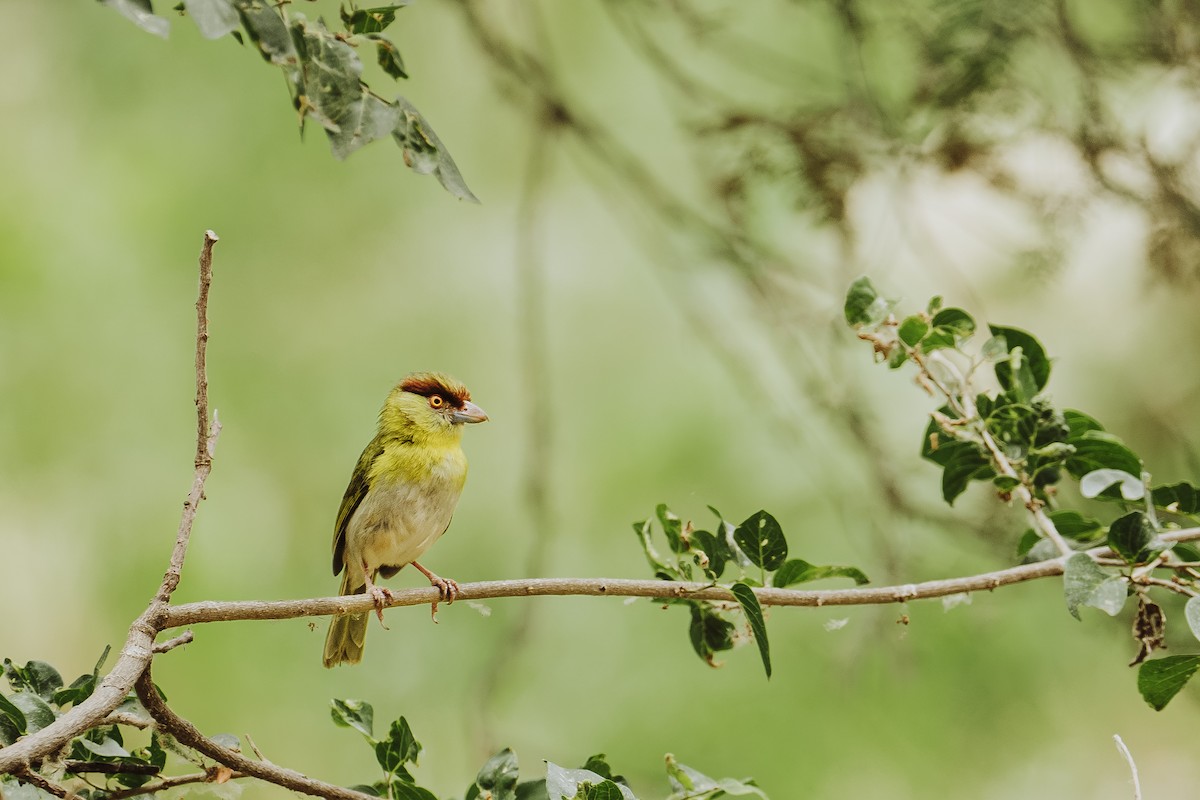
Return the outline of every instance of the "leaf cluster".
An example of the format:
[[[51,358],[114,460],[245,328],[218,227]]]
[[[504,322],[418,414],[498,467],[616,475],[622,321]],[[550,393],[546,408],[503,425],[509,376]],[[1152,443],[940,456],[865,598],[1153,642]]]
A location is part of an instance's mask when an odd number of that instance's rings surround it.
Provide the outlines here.
[[[266,62],[282,69],[302,133],[308,119],[323,128],[335,157],[341,160],[368,143],[390,137],[402,149],[404,163],[418,174],[433,174],[447,191],[459,198],[477,203],[451,156],[422,114],[401,95],[390,101],[376,92],[364,80],[359,50],[370,49],[383,73],[396,80],[409,77],[399,49],[385,33],[404,3],[359,9],[353,2],[340,10],[341,30],[330,30],[323,19],[309,21],[301,14],[288,15],[285,4],[266,0],[184,0],[174,8],[192,19],[206,39],[217,39],[228,35],[255,48]],[[168,20],[155,14],[151,0],[100,0],[142,29],[165,38],[169,28]]]
[[[655,516],[632,525],[655,577],[671,581],[706,581],[715,586],[727,586],[737,604],[684,597],[666,602],[690,608],[689,637],[694,651],[710,666],[720,666],[715,657],[717,653],[731,649],[746,639],[740,632],[736,615],[741,614],[746,623],[746,634],[757,643],[767,677],[771,675],[770,651],[763,611],[753,589],[768,586],[783,588],[815,580],[834,577],[851,578],[858,586],[870,580],[859,568],[848,566],[820,566],[798,558],[788,559],[789,547],[781,526],[771,514],[760,510],[736,525],[727,521],[716,508],[708,507],[716,519],[712,530],[697,529],[692,522],[684,522],[663,503],[656,508]],[[655,520],[666,549],[656,544]],[[721,583],[727,571],[734,575],[733,582]]]
[[[943,307],[941,297],[932,298],[924,310],[898,320],[893,303],[882,296],[867,277],[854,281],[846,294],[844,317],[860,338],[871,343],[877,359],[896,369],[910,363],[918,368],[918,382],[945,403],[930,417],[922,438],[921,456],[941,468],[942,497],[951,505],[973,482],[989,482],[997,496],[1006,503],[1018,494],[1039,525],[1027,529],[1017,545],[1018,556],[1030,562],[1063,556],[1064,596],[1068,612],[1079,620],[1079,607],[1089,606],[1117,616],[1131,594],[1138,597],[1132,635],[1140,648],[1131,665],[1139,665],[1139,688],[1149,704],[1160,709],[1196,670],[1179,667],[1191,661],[1146,661],[1155,650],[1164,646],[1165,612],[1148,597],[1151,586],[1164,586],[1196,597],[1200,573],[1191,566],[1200,561],[1200,550],[1182,543],[1169,548],[1160,537],[1163,514],[1195,525],[1200,507],[1200,490],[1186,482],[1154,487],[1140,457],[1092,416],[1078,410],[1057,408],[1046,391],[1052,364],[1041,342],[1030,332],[1011,327],[988,325],[989,336],[976,351],[969,344],[977,329],[976,321],[963,309]],[[1083,497],[1119,506],[1118,515],[1107,524],[1075,510],[1058,508],[1058,488],[1069,476]],[[1117,565],[1101,565],[1084,549],[1104,544],[1116,557]],[[981,391],[975,387],[982,368],[990,366],[994,388]],[[1155,584],[1144,579],[1160,568],[1173,576]]]
[[[547,761],[545,777],[521,781],[517,756],[506,747],[492,756],[485,762],[464,794],[464,800],[638,800],[622,776],[614,773],[603,753],[590,756],[580,768],[570,769]],[[421,749],[404,717],[392,722],[385,738],[376,740],[373,735],[374,708],[366,701],[333,699],[331,703],[331,716],[336,725],[357,729],[373,749],[384,775],[380,780],[351,787],[365,793],[394,800],[438,800],[432,792],[417,785],[406,765],[415,765]],[[676,761],[670,754],[666,758],[668,779],[672,792],[667,800],[715,800],[720,797],[753,794],[766,800],[766,795],[749,780],[713,779]]]

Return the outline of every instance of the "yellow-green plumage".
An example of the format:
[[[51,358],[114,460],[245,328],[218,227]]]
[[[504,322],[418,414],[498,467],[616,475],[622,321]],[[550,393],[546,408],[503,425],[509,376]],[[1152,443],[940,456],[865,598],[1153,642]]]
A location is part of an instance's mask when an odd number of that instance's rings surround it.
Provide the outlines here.
[[[393,388],[380,414],[377,434],[364,450],[357,463],[336,518],[333,551],[333,574],[345,571],[339,593],[345,595],[371,592],[379,609],[388,592],[373,585],[376,576],[390,577],[403,567],[416,561],[448,527],[466,479],[467,462],[460,446],[463,424],[487,420],[486,414],[471,402],[466,386],[439,373],[413,373]],[[369,613],[356,613],[333,618],[325,644],[323,661],[326,667],[361,661]],[[442,590],[447,583],[418,566]]]

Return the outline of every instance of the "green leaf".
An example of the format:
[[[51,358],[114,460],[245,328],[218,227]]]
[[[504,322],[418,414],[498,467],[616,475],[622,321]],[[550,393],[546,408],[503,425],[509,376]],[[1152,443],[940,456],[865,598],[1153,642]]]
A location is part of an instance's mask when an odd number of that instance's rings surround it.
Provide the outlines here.
[[[367,38],[373,41],[376,46],[378,63],[384,72],[395,79],[409,78],[407,73],[399,50],[393,42],[379,34],[369,34]]]
[[[1139,668],[1137,681],[1138,689],[1144,700],[1157,711],[1161,711],[1184,686],[1200,666],[1200,655],[1179,655],[1146,661]]]
[[[24,667],[19,667],[9,659],[4,659],[4,672],[10,684],[14,690],[20,690],[27,689],[48,701],[52,700],[55,694],[63,685],[63,680],[60,674],[52,665],[39,661],[28,661]]]
[[[112,9],[145,31],[165,39],[168,35],[170,25],[167,19],[154,15],[150,0],[101,0],[102,4]]]
[[[394,22],[397,10],[408,4],[407,2],[396,6],[396,4],[366,9],[355,9],[349,12],[344,8],[340,10],[340,16],[347,30],[353,34],[376,33],[381,32]]]
[[[937,313],[942,308],[943,302],[943,297],[939,295],[931,298],[927,305],[926,312],[931,317]]]
[[[1193,515],[1200,511],[1200,491],[1193,484],[1186,482],[1182,482],[1174,484],[1154,487],[1151,492],[1152,500],[1155,506],[1177,513],[1187,515]]]
[[[406,165],[418,174],[434,174],[445,189],[451,194],[463,200],[478,203],[478,198],[470,191],[452,158],[425,118],[404,97],[397,97],[396,104],[400,110],[400,118],[393,132],[393,137],[402,149]]]
[[[381,788],[379,784],[374,785],[358,784],[348,787],[353,791],[357,791],[372,796],[378,797],[383,796],[387,789],[386,784]]]
[[[1145,486],[1141,478],[1123,470],[1106,468],[1094,470],[1083,475],[1080,480],[1080,492],[1085,498],[1094,499],[1111,486],[1118,485],[1121,496],[1126,500],[1132,501],[1142,499],[1145,494]]]
[[[515,797],[515,787],[517,783],[519,770],[517,758],[510,748],[505,748],[494,755],[483,765],[476,777],[476,785],[485,793],[484,797],[491,797],[495,800],[510,800]]]
[[[934,329],[948,331],[957,339],[961,340],[970,337],[976,329],[976,324],[974,320],[968,313],[961,309],[952,307],[943,309],[933,316],[931,324]]]
[[[240,18],[237,10],[234,6],[232,0],[183,0],[184,7],[199,29],[202,36],[211,40],[220,38],[236,30],[240,24]]]
[[[773,516],[761,509],[741,523],[734,532],[734,541],[754,565],[771,572],[777,569],[784,563],[787,556],[788,546],[780,526]]]
[[[1027,394],[1025,399],[1029,399],[1046,387],[1050,373],[1051,364],[1040,342],[1028,332],[1016,328],[990,325],[989,329],[992,337],[1003,336],[1010,355],[1018,349],[1022,352],[1018,364],[1011,360],[998,362],[995,366],[995,374],[1002,388],[1006,391],[1018,390]],[[1019,383],[1020,379],[1017,373],[1022,365],[1028,368],[1028,382],[1024,384]]]
[[[800,559],[792,559],[785,562],[773,575],[772,584],[778,588],[783,588],[800,583],[829,578],[838,577],[851,578],[857,586],[869,583],[869,579],[860,569],[850,566],[819,566]]]
[[[1145,563],[1165,547],[1158,537],[1153,524],[1141,511],[1134,511],[1116,520],[1110,525],[1107,540],[1108,545],[1129,564]]]
[[[618,783],[627,783],[624,777],[615,774],[608,763],[606,754],[602,753],[592,755],[588,758],[581,768],[593,772],[607,780],[611,780]]]
[[[76,740],[88,751],[92,754],[104,758],[120,758],[129,757],[130,753],[126,751],[122,745],[111,738],[106,736],[99,742],[92,741],[86,738],[80,738]]]
[[[369,740],[373,742],[373,708],[371,704],[365,701],[356,699],[331,699],[331,716],[334,723],[339,726],[352,728],[358,731]]]
[[[1083,605],[1100,609],[1111,616],[1115,616],[1123,606],[1128,593],[1123,579],[1103,569],[1086,553],[1076,553],[1067,559],[1064,570],[1064,594],[1068,610],[1076,619],[1080,619],[1078,608]]]
[[[1088,518],[1073,510],[1059,510],[1049,512],[1048,516],[1054,524],[1056,529],[1063,537],[1077,541],[1086,541],[1096,538],[1098,533],[1104,528],[1099,521],[1092,518]]]
[[[766,795],[750,781],[740,781],[728,778],[716,780],[698,771],[676,761],[669,753],[666,762],[668,776],[673,792],[667,800],[693,800],[693,798],[712,798],[721,797],[723,793],[729,795],[754,795],[766,800]]]
[[[53,695],[52,702],[61,707],[71,704],[77,705],[91,695],[95,688],[97,677],[96,673],[79,676],[69,687],[60,690]]]
[[[1069,439],[1079,438],[1089,431],[1104,431],[1103,426],[1096,420],[1090,416],[1082,412],[1071,409],[1064,409],[1063,414],[1064,419],[1069,429]]]
[[[938,450],[939,458],[944,459],[944,467],[942,481],[943,498],[947,503],[952,505],[955,499],[963,493],[972,480],[981,479],[991,479],[995,473],[990,461],[980,446],[971,442],[954,440],[942,445]]]
[[[844,306],[845,319],[851,327],[858,327],[866,325],[876,325],[888,316],[889,305],[884,298],[880,297],[869,278],[864,276],[855,280],[848,289]]]
[[[997,474],[993,477],[992,482],[1000,492],[1010,492],[1020,485],[1020,480],[1014,476]]]
[[[733,556],[724,538],[705,530],[696,530],[691,535],[691,549],[694,553],[696,563],[702,567],[710,578],[715,579],[719,578],[724,571],[727,561]]]
[[[714,657],[715,653],[728,650],[733,647],[733,634],[736,629],[734,625],[716,612],[710,604],[700,601],[689,603],[691,611],[691,622],[689,628],[689,637],[695,652],[711,666],[717,666]]]
[[[1007,342],[1004,336],[991,336],[981,347],[981,355],[985,360],[994,362],[1007,355],[1008,351]]]
[[[635,522],[632,527],[640,542],[648,562],[659,579],[670,580],[679,578],[679,570],[673,565],[667,564],[654,546],[652,539],[653,533],[653,524],[651,518],[641,522]]]
[[[4,695],[0,693],[0,720],[7,720],[15,731],[17,736],[22,735],[26,733],[27,723],[25,716],[22,710],[15,705],[11,700]]]
[[[438,800],[435,794],[424,788],[416,786],[402,780],[397,779],[390,782],[391,797],[395,800]]]
[[[1076,448],[1075,455],[1067,459],[1066,468],[1075,478],[1080,478],[1092,471],[1106,468],[1123,471],[1132,475],[1141,475],[1142,467],[1140,459],[1114,435],[1094,429],[1086,431],[1077,437],[1073,435],[1067,442]]]
[[[258,49],[265,60],[278,65],[296,65],[299,60],[293,39],[281,15],[269,0],[233,0],[249,39]]]
[[[1185,616],[1190,629],[1195,637],[1200,641],[1200,597],[1194,596],[1187,601],[1185,608]]]
[[[402,716],[391,724],[387,739],[378,742],[375,747],[376,758],[381,767],[387,772],[407,776],[408,774],[403,765],[407,763],[416,763],[418,757],[422,747],[415,739],[405,718]]]
[[[20,691],[8,697],[12,704],[19,708],[24,716],[26,724],[25,729],[27,733],[33,733],[52,724],[56,718],[55,712],[41,697],[30,691]]]
[[[758,600],[751,588],[745,584],[740,582],[732,585],[730,590],[745,614],[760,653],[767,678],[770,678],[772,671],[770,660],[769,644],[762,610]]]
[[[910,347],[915,346],[926,334],[929,330],[929,324],[925,319],[918,315],[914,315],[908,317],[900,323],[897,332],[898,337],[902,342]]]
[[[549,800],[549,795],[546,786],[546,779],[538,779],[518,783],[515,790],[515,796],[516,800]],[[470,796],[466,800],[471,800]]]

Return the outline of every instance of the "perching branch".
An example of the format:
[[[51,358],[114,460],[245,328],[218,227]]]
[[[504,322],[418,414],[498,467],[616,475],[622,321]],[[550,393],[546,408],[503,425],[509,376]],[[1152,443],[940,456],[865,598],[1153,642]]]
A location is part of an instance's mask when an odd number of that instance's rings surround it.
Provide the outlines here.
[[[753,589],[762,605],[811,607],[890,604],[978,591],[989,591],[1005,586],[1063,574],[1065,557],[975,575],[894,586],[819,590],[759,588]],[[459,600],[481,600],[511,597],[546,596],[608,596],[710,600],[736,602],[729,590],[711,583],[593,578],[549,578],[508,580],[459,584]],[[164,628],[237,620],[271,620],[365,612],[375,608],[372,599],[364,595],[280,601],[201,601],[171,607],[163,619]],[[436,587],[395,590],[388,607],[423,605],[438,599]],[[1200,527],[1162,533],[1161,539],[1168,543],[1200,540]],[[1099,557],[1113,554],[1106,546],[1085,551],[1090,555]]]

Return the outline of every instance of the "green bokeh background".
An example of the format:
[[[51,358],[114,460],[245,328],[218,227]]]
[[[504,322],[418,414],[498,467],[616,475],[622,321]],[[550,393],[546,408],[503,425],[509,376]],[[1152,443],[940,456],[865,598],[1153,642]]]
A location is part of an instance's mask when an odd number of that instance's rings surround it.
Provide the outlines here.
[[[521,364],[514,219],[531,129],[497,91],[446,1],[405,8],[394,35],[415,78],[400,88],[430,118],[483,205],[462,204],[404,168],[398,149],[382,142],[335,163],[317,129],[300,142],[279,74],[230,39],[208,43],[184,20],[164,43],[97,4],[8,0],[0,38],[0,484],[0,656],[51,661],[69,678],[88,670],[106,644],[118,644],[162,577],[191,473],[195,259],[206,227],[219,233],[211,308],[210,383],[224,429],[177,600],[328,596],[330,526],[348,476],[387,389],[406,371],[434,367],[462,378],[493,420],[466,433],[472,475],[451,530],[426,560],[431,568],[465,582],[521,576],[532,533],[523,487],[531,387]],[[227,623],[196,628],[196,643],[156,660],[156,676],[177,710],[207,732],[249,732],[268,758],[342,785],[374,780],[373,757],[354,735],[329,723],[329,697],[367,698],[382,721],[404,713],[426,748],[417,777],[441,796],[460,795],[492,747],[513,746],[530,776],[547,760],[571,766],[602,750],[644,799],[666,794],[660,757],[667,752],[711,775],[754,776],[773,798],[1128,798],[1128,770],[1110,741],[1119,732],[1139,760],[1146,797],[1180,796],[1200,779],[1188,742],[1197,709],[1193,690],[1156,715],[1136,695],[1127,617],[1067,616],[1055,580],[975,596],[970,606],[771,611],[775,677],[765,681],[754,648],[736,650],[712,671],[690,652],[684,612],[612,599],[552,598],[444,608],[435,627],[421,608],[390,612],[388,632],[373,624],[363,665],[322,670],[323,622]],[[954,267],[889,261],[884,214],[857,262],[805,275],[816,313],[796,326],[825,349],[832,390],[852,392],[878,418],[878,456],[865,456],[803,400],[751,392],[693,335],[678,306],[706,302],[683,292],[629,239],[569,164],[559,163],[537,228],[546,264],[552,527],[548,575],[645,577],[630,523],[666,500],[682,516],[705,521],[710,502],[735,519],[765,507],[781,520],[796,555],[818,563],[856,563],[879,582],[915,581],[1006,567],[1024,521],[974,488],[954,509],[964,526],[949,533],[881,512],[867,458],[886,458],[911,502],[941,514],[937,472],[915,454],[931,401],[902,377],[877,368],[839,325],[841,291],[860,269],[914,306],[936,292],[989,320],[1035,329],[1057,359],[1052,387],[1061,404],[1088,409],[1142,453],[1164,481],[1198,477],[1187,461],[1197,428],[1194,292],[1166,289],[1146,279],[1132,228],[1103,224],[1063,270],[1035,284],[1005,262],[986,210],[945,214],[948,225],[969,227]],[[570,58],[568,80],[604,103],[653,108],[625,55],[581,16],[554,20]],[[537,605],[530,638],[513,656],[491,708],[481,707],[481,684],[521,603]],[[753,335],[755,323],[716,278],[705,296],[729,335]],[[671,141],[650,121],[639,141],[671,168]],[[796,404],[812,421],[800,435],[782,428],[771,408]],[[244,797],[279,797],[282,791],[248,783]],[[421,585],[420,575],[404,573],[393,585]]]

